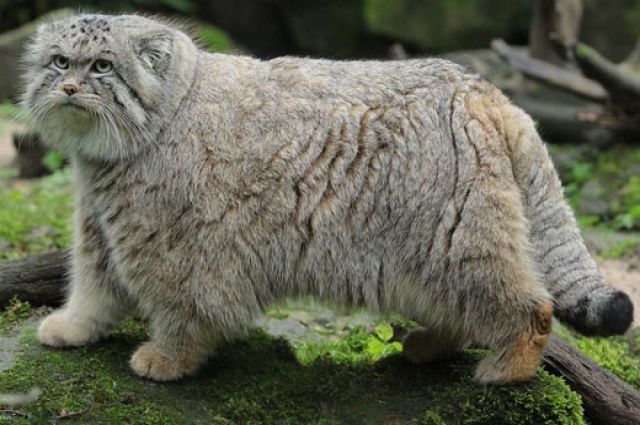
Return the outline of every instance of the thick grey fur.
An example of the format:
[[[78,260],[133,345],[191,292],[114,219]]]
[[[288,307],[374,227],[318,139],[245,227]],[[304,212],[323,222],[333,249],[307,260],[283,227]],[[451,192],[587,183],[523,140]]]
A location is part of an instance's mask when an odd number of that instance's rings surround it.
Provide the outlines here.
[[[536,310],[553,300],[556,316],[586,333],[623,333],[630,324],[633,309],[628,297],[605,284],[583,242],[553,166],[530,118],[488,83],[451,62],[435,59],[380,62],[341,62],[283,57],[269,61],[200,51],[184,33],[158,21],[137,16],[79,15],[42,25],[25,59],[27,86],[23,103],[51,146],[72,156],[77,188],[72,286],[67,304],[44,321],[39,332],[42,343],[54,346],[79,345],[99,339],[134,306],[151,321],[152,338],[135,353],[130,364],[138,374],[165,381],[193,373],[221,340],[239,336],[263,307],[282,297],[308,295],[383,312],[399,312],[437,331],[438,343],[456,350],[473,340],[497,351],[477,369],[482,382],[506,382],[523,377],[507,373],[501,359],[519,334],[530,331]],[[115,67],[108,74],[97,74],[92,67],[96,58],[110,60]],[[52,62],[54,54],[70,58],[69,69],[58,69]],[[70,97],[62,89],[66,83],[79,89]]]

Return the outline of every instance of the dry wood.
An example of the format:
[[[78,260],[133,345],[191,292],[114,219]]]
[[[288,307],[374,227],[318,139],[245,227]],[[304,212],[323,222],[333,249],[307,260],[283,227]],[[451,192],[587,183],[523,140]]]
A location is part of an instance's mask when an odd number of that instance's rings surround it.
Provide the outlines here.
[[[508,60],[511,65],[519,71],[529,76],[588,98],[598,100],[603,100],[608,97],[606,90],[596,81],[586,78],[577,72],[571,71],[552,64],[548,62],[531,57],[524,51],[511,47],[507,43],[500,39],[492,40],[491,46],[499,55]]]
[[[21,260],[0,262],[0,306],[6,305],[12,297],[16,296],[23,301],[27,301],[33,305],[58,305],[63,301],[67,278],[68,262],[71,250],[61,250],[48,253],[33,255]]]
[[[600,82],[607,90],[610,94],[613,103],[623,107],[627,106],[631,107],[632,112],[638,112],[640,99],[640,73],[636,72],[635,73],[638,61],[637,56],[640,53],[634,50],[626,61],[619,65],[612,62],[607,59],[594,49],[584,44],[579,43],[576,48],[575,53],[576,60],[587,76]],[[636,49],[640,49],[639,45]]]
[[[592,425],[640,425],[640,392],[629,385],[616,376],[605,370],[562,339],[552,335],[550,342],[546,349],[543,361],[546,369],[555,374],[563,377],[571,388],[582,396],[585,413]]]

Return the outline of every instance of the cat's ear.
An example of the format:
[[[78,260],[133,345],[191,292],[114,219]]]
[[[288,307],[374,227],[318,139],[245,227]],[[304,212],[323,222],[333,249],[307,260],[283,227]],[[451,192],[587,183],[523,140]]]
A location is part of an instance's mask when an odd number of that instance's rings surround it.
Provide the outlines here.
[[[172,34],[168,31],[156,31],[158,32],[149,33],[142,35],[137,41],[138,53],[144,64],[158,74],[163,74],[168,67],[172,56],[173,44],[173,39]]]

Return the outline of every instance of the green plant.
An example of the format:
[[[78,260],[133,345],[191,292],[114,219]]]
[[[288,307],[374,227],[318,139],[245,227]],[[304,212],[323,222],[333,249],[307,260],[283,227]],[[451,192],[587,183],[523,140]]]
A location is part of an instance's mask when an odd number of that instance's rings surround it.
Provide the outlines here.
[[[28,302],[22,301],[15,295],[10,301],[8,306],[4,310],[0,312],[0,330],[4,329],[7,326],[27,318],[29,315],[29,310],[31,306]]]
[[[69,245],[71,234],[72,192],[72,174],[70,169],[62,169],[34,183],[12,187],[0,186],[0,197],[3,201],[0,205],[0,239],[6,246],[0,249],[0,259],[15,259],[30,253],[44,251]],[[0,173],[1,181],[4,174]]]
[[[236,47],[230,36],[225,32],[214,26],[205,24],[198,27],[197,38],[204,49],[214,52],[223,53],[233,51]]]
[[[361,328],[357,328],[349,335],[344,338],[337,340],[325,342],[319,342],[311,341],[301,344],[296,350],[296,356],[301,363],[306,364],[310,364],[320,358],[325,358],[340,363],[360,363],[371,364],[383,358],[402,351],[402,344],[397,341],[393,341],[393,327],[387,323],[381,323],[376,326],[374,332],[366,332]]]
[[[45,166],[51,171],[56,171],[60,170],[64,166],[65,160],[61,153],[53,151],[51,151],[46,153],[42,161]]]
[[[636,248],[640,246],[640,238],[628,238],[623,241],[600,253],[600,257],[605,258],[617,258],[622,257],[628,254],[633,252]]]
[[[640,176],[631,176],[626,184],[620,191],[621,196],[613,202],[612,207],[613,210],[618,212],[615,217],[613,223],[615,228],[622,229],[630,229],[640,227]]]
[[[397,341],[392,341],[393,335],[394,334],[392,326],[386,322],[376,325],[374,337],[370,338],[367,344],[366,350],[373,360],[375,361],[392,354],[402,352],[402,344]]]

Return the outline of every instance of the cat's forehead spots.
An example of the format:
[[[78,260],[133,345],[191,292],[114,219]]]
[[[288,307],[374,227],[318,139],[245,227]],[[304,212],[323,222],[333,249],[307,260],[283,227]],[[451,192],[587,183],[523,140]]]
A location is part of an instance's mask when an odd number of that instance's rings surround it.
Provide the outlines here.
[[[84,16],[74,17],[58,24],[54,29],[69,48],[74,49],[82,49],[91,46],[103,46],[108,44],[113,41],[112,36],[112,27],[108,20],[103,17],[95,15],[82,15]]]
[[[58,46],[70,56],[79,55],[86,55],[90,56],[104,50],[116,51],[117,50],[128,49],[128,40],[130,36],[137,36],[146,32],[158,29],[164,26],[150,19],[134,15],[120,15],[116,16],[102,15],[89,15],[85,14],[74,16],[57,21],[44,28],[44,40],[51,46]]]

